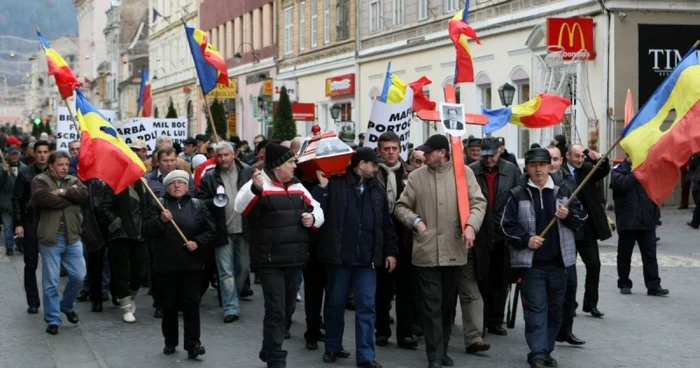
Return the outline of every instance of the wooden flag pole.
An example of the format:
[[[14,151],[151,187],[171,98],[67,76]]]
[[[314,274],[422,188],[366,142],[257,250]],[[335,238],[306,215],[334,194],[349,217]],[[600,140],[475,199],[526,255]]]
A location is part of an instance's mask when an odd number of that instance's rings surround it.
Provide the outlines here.
[[[165,211],[166,209],[163,205],[160,200],[151,189],[143,177],[140,178],[142,184],[147,190],[152,197],[155,203],[157,203],[159,207],[160,207],[162,211]],[[169,222],[170,222],[181,237],[186,244],[188,241],[187,237],[184,234],[172,218]]]
[[[79,124],[76,119],[73,112],[68,103],[66,99],[63,99],[64,104],[66,107],[69,113],[71,119],[76,130],[78,137],[79,140],[81,135],[80,132],[81,132]]]
[[[210,105],[207,98],[206,94],[203,93],[203,95],[209,118],[209,121],[211,125],[214,136],[215,143],[217,144],[219,143],[219,139],[214,122],[213,116],[211,112]]]
[[[601,156],[596,164],[574,191],[563,205],[567,208],[571,200],[571,199],[576,197],[582,189],[588,182],[597,169],[598,169],[613,150],[621,141],[624,137],[621,135],[607,151],[603,156]],[[551,220],[539,236],[544,238],[546,234],[552,227],[556,222],[558,218],[555,215]]]

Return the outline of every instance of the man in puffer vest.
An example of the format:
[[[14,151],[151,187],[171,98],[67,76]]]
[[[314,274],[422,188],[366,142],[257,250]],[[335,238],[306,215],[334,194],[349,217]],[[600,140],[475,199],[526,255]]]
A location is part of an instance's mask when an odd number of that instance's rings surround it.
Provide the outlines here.
[[[566,267],[576,264],[576,250],[574,233],[585,221],[587,216],[578,200],[574,198],[568,204],[568,208],[563,205],[572,194],[567,187],[558,187],[549,174],[551,167],[551,156],[548,150],[543,148],[536,148],[525,152],[527,182],[511,190],[511,196],[506,205],[501,224],[506,242],[510,249],[512,267],[516,268],[522,281],[522,294],[526,338],[530,351],[528,361],[532,368],[557,367],[557,361],[551,356],[563,317],[563,305],[567,282]],[[543,238],[539,236],[553,217],[558,219]]]

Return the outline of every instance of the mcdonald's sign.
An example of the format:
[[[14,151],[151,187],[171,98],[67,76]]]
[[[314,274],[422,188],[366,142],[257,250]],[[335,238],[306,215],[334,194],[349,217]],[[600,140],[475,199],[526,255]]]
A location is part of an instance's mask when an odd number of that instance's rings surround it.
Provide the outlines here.
[[[584,49],[583,55],[587,55],[586,60],[595,60],[594,37],[594,26],[592,18],[547,18],[547,45],[551,48],[558,47],[562,49],[564,60],[572,60],[577,53]]]

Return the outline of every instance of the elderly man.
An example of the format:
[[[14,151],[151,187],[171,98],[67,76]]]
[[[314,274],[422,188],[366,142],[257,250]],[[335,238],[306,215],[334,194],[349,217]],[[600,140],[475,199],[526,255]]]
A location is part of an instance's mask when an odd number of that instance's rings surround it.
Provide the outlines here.
[[[611,168],[608,157],[603,158],[597,152],[585,149],[580,145],[575,144],[570,146],[566,154],[566,166],[574,180],[575,187],[581,184],[586,176],[590,173],[599,160],[604,160],[600,167],[596,170],[577,196],[588,216],[584,226],[580,228],[576,234],[576,244],[577,250],[586,268],[585,290],[582,311],[600,319],[604,315],[597,307],[599,296],[599,287],[601,264],[598,244],[598,240],[606,240],[612,236],[607,220],[607,217],[596,188],[596,183],[602,181],[610,172]]]
[[[426,165],[409,175],[407,183],[394,211],[394,215],[403,226],[414,230],[412,255],[421,294],[421,319],[423,326],[429,368],[437,368],[443,365],[451,367],[454,363],[447,353],[452,325],[452,313],[462,266],[468,264],[469,249],[473,247],[475,236],[482,223],[486,208],[486,201],[480,189],[472,170],[465,166],[466,180],[471,215],[466,223],[462,223],[459,215],[455,173],[450,154],[450,145],[446,137],[441,135],[433,135],[423,145],[415,148],[425,153]]]
[[[6,255],[11,257],[14,253],[14,245],[15,245],[13,233],[14,228],[13,224],[12,203],[11,199],[15,184],[15,182],[20,170],[26,166],[20,160],[20,150],[16,146],[12,146],[8,149],[7,162],[2,164],[3,169],[0,173],[0,212],[2,216],[3,231],[5,236]]]
[[[248,274],[250,261],[248,245],[243,237],[245,229],[241,215],[235,211],[233,199],[237,196],[240,189],[251,179],[253,171],[248,165],[240,161],[236,156],[234,147],[229,142],[221,142],[216,146],[217,160],[216,167],[203,175],[198,197],[204,201],[212,214],[216,227],[215,255],[223,308],[224,322],[230,323],[240,319],[239,297]],[[225,204],[215,201],[217,194],[222,188],[227,200]]]
[[[522,294],[525,324],[525,335],[529,347],[528,362],[532,368],[557,367],[557,361],[551,356],[562,320],[562,309],[567,281],[566,268],[576,263],[576,257],[574,233],[585,220],[586,216],[577,198],[570,199],[571,192],[565,187],[557,186],[549,175],[551,168],[551,157],[549,151],[543,148],[535,148],[524,153],[528,179],[511,191],[501,223],[506,242],[510,248],[511,266],[518,269],[522,282]],[[551,220],[556,217],[557,221],[544,238],[539,236]],[[563,205],[569,199],[568,208]]]
[[[415,170],[423,166],[425,161],[424,152],[422,151],[417,150],[413,150],[409,158],[409,163],[413,170]]]
[[[470,165],[483,194],[487,199],[486,214],[480,231],[476,238],[474,250],[476,267],[472,267],[473,274],[468,274],[461,279],[478,279],[478,291],[473,288],[460,288],[460,299],[462,303],[462,315],[465,332],[465,343],[468,353],[475,353],[489,347],[481,341],[482,322],[485,322],[488,333],[505,336],[507,332],[503,325],[509,279],[510,264],[502,230],[500,226],[501,218],[511,189],[517,187],[521,175],[520,170],[509,162],[500,158],[499,144],[496,138],[488,137],[483,139],[480,151],[481,160]],[[470,321],[466,318],[470,315],[474,318]]]
[[[294,176],[295,160],[292,151],[275,143],[269,143],[264,170],[255,172],[250,180],[239,190],[235,200],[235,210],[249,220],[251,257],[252,265],[257,268],[262,285],[265,302],[265,315],[263,323],[263,345],[258,357],[271,368],[285,368],[287,352],[282,348],[287,324],[293,312],[296,301],[297,287],[302,268],[308,261],[309,232],[311,228],[320,228],[324,221],[324,214],[319,204]]]
[[[156,143],[156,151],[169,147],[172,148],[173,146],[173,140],[168,136],[162,135],[157,138]],[[176,153],[176,164],[177,169],[186,171],[189,174],[191,174],[190,165],[183,158],[177,157]],[[153,168],[157,168],[159,164],[156,160],[152,160],[151,165]]]
[[[471,138],[467,140],[465,147],[466,162],[468,165],[476,162],[480,161],[481,157],[480,153],[482,140],[481,138]]]
[[[198,199],[191,198],[188,193],[189,174],[180,170],[174,170],[165,177],[164,182],[167,192],[163,199],[164,211],[154,204],[149,207],[149,215],[144,225],[144,230],[159,241],[159,248],[154,253],[154,271],[161,275],[162,285],[163,309],[162,330],[165,341],[164,354],[169,355],[173,354],[178,343],[178,310],[182,310],[184,326],[184,347],[190,359],[195,359],[206,352],[200,341],[200,320],[199,307],[201,300],[199,293],[201,274],[205,262],[202,252],[212,244],[215,236],[214,225],[207,209]],[[173,226],[168,225],[172,221],[177,224],[188,241],[184,242]]]
[[[49,170],[36,176],[31,182],[32,201],[36,212],[37,236],[42,262],[42,283],[44,306],[44,320],[48,326],[46,332],[53,335],[57,335],[61,320],[60,313],[65,314],[68,321],[74,324],[79,323],[79,318],[73,309],[77,295],[81,288],[86,272],[86,266],[83,254],[83,246],[80,240],[82,217],[81,204],[87,200],[87,188],[75,177],[68,175],[70,156],[66,151],[56,151],[48,158]],[[62,264],[68,274],[68,280],[61,300],[58,293],[60,273]]]

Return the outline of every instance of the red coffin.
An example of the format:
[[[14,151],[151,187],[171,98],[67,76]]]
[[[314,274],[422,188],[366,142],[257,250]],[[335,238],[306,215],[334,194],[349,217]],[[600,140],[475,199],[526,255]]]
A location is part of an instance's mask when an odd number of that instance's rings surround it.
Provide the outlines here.
[[[345,174],[347,167],[354,152],[348,145],[338,138],[335,133],[324,133],[324,134],[307,138],[302,145],[301,152],[297,160],[297,165],[302,171],[304,181],[317,181],[316,171],[321,170],[327,177]]]

